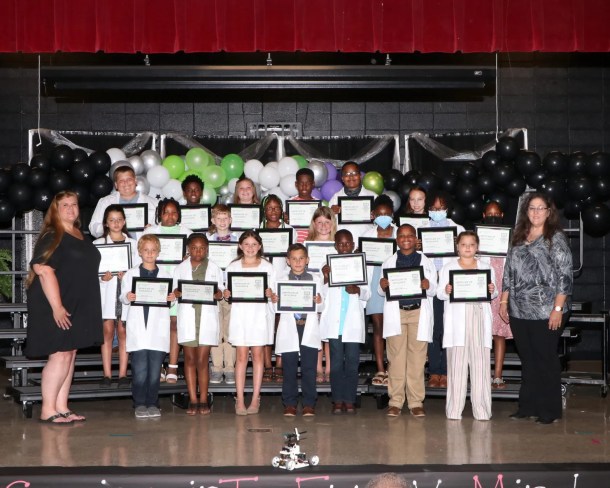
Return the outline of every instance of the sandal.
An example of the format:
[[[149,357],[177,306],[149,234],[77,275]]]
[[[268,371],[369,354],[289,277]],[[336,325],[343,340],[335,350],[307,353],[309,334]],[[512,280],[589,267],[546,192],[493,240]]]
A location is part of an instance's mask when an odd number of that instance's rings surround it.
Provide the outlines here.
[[[387,371],[384,373],[383,386],[388,387],[389,383],[389,376],[387,372]]]
[[[170,364],[168,364],[167,372],[171,369],[175,370],[175,373],[167,373],[166,376],[166,383],[173,384],[177,383],[178,378],[177,374],[178,370],[178,365]]]
[[[494,380],[492,382],[492,388],[495,389],[504,389],[506,388],[506,384],[503,378],[494,378]]]
[[[193,416],[197,414],[198,412],[198,405],[200,404],[189,402],[188,405],[186,412],[186,415],[191,416]]]
[[[42,423],[57,425],[69,425],[73,424],[74,420],[65,420],[67,419],[63,415],[58,413],[58,414],[52,416],[45,419],[40,418],[38,422]],[[62,419],[65,421],[56,421],[60,419]]]
[[[282,383],[283,381],[283,369],[281,368],[275,368],[274,371],[274,379],[276,383]]]
[[[264,368],[264,371],[262,381],[265,383],[272,382],[274,378],[273,372],[273,368],[272,367],[270,368]]]
[[[160,376],[160,382],[162,383],[166,381],[166,369],[162,366],[161,365]]]
[[[59,413],[59,415],[66,419],[70,419],[71,416],[71,422],[82,422],[86,421],[86,417],[82,415],[80,415],[70,410],[67,410],[69,411],[63,413]]]
[[[316,375],[316,383],[320,384],[325,382],[325,376],[323,372],[317,372]]]
[[[197,413],[201,415],[209,415],[211,412],[211,410],[208,403],[199,403],[197,407]]]
[[[375,386],[383,386],[384,384],[384,380],[387,380],[387,374],[382,371],[378,371],[372,379],[371,384]]]

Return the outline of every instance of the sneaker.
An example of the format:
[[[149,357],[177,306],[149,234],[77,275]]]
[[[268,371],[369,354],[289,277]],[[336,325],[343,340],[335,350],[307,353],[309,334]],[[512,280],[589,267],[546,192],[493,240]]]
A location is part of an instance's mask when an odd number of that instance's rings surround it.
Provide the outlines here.
[[[295,417],[297,412],[297,410],[295,406],[289,406],[291,405],[284,407],[284,411],[283,415],[287,417]]]
[[[100,381],[99,385],[101,389],[102,388],[110,388],[112,385],[112,381],[110,377],[103,377]]]
[[[235,384],[235,374],[232,370],[231,372],[228,372],[224,373],[224,380],[226,384]]]
[[[303,417],[311,417],[315,416],[315,408],[311,406],[304,406],[302,412]]]
[[[356,409],[354,404],[349,403],[345,403],[343,406],[344,408],[344,412],[348,414],[356,414]]]
[[[213,371],[210,373],[210,377],[209,382],[213,384],[218,384],[222,382],[223,378],[223,373],[219,371]]]
[[[155,406],[152,406],[147,408],[148,417],[152,418],[161,417],[161,413],[160,409]]]
[[[143,406],[140,406],[135,408],[135,417],[138,418],[147,418],[149,417],[149,413],[147,407]]]
[[[401,409],[395,406],[390,406],[387,411],[386,415],[389,417],[397,417],[401,415]]]
[[[118,381],[118,388],[130,387],[129,386],[131,385],[131,380],[127,377],[120,377]]]
[[[425,415],[426,415],[424,410],[423,407],[415,407],[410,409],[410,413],[415,417],[425,417]]]
[[[344,410],[344,404],[341,402],[336,402],[332,404],[332,408],[331,411],[333,415],[338,415],[343,414]]]

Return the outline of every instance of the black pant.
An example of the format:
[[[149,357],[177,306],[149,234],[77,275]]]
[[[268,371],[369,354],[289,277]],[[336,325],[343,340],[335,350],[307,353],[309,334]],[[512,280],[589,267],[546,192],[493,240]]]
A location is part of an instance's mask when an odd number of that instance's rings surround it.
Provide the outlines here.
[[[561,366],[558,351],[558,343],[564,325],[556,330],[549,329],[548,320],[530,320],[520,319],[510,316],[510,324],[516,346],[522,365],[522,382],[519,397],[519,413],[529,416],[533,416],[545,419],[559,419],[562,415],[561,384]],[[564,323],[567,318],[564,315]]]

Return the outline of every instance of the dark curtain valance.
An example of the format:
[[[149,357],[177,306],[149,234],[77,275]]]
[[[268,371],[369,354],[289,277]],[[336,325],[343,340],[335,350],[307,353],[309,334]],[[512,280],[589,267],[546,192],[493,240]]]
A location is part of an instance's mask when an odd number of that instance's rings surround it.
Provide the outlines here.
[[[606,0],[0,0],[0,52],[50,52],[163,53],[284,51],[325,52],[445,52],[560,52],[609,52],[610,1]]]

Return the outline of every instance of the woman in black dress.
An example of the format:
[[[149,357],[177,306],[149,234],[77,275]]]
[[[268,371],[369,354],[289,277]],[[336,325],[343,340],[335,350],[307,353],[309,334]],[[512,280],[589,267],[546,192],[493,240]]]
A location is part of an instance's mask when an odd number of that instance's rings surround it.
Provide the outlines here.
[[[67,424],[77,421],[84,421],[85,417],[72,412],[68,407],[68,398],[72,380],[77,349],[98,345],[103,343],[101,307],[98,278],[100,255],[89,239],[84,236],[80,230],[79,211],[77,195],[72,192],[61,192],[55,196],[44,219],[39,238],[36,244],[27,283],[28,287],[28,320],[26,354],[30,357],[49,356],[42,373],[42,400],[41,421],[57,424]]]

